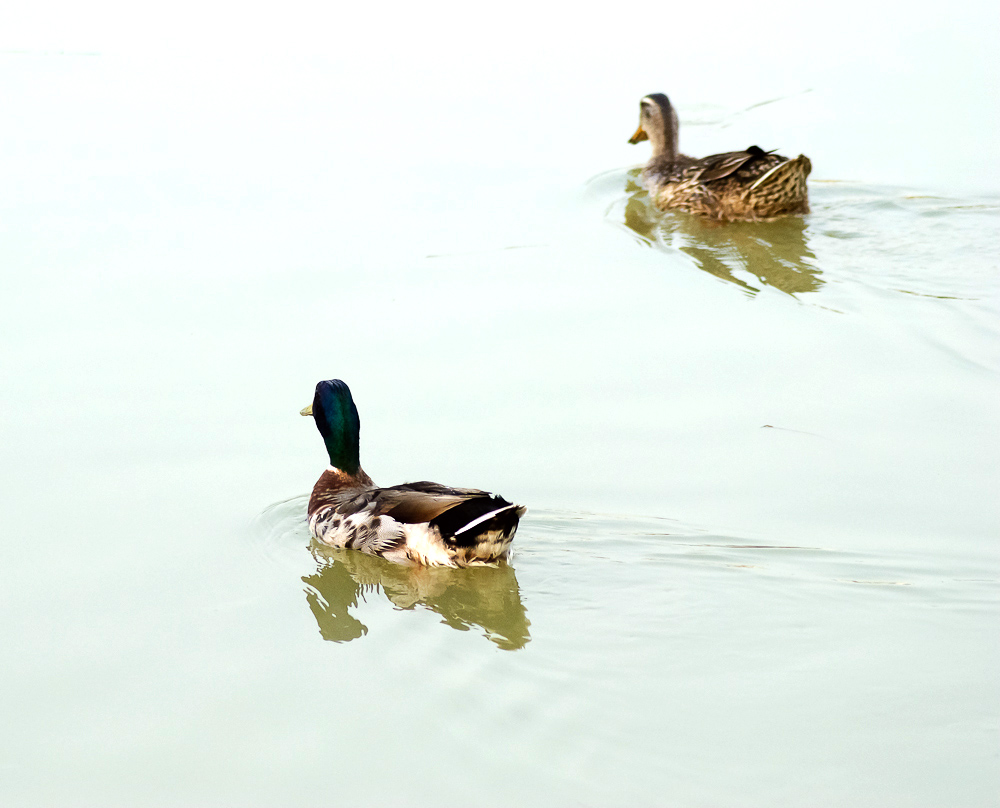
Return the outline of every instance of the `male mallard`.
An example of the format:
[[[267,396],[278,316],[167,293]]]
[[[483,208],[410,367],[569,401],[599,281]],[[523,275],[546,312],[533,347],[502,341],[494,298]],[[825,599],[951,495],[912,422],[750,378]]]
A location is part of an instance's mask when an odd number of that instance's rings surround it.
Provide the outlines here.
[[[751,220],[768,219],[783,215],[809,212],[806,179],[811,170],[811,162],[804,154],[792,160],[754,146],[742,151],[719,154],[699,159],[677,153],[678,121],[676,113],[667,96],[658,93],[645,96],[640,103],[640,125],[629,142],[633,144],[649,139],[652,146],[652,156],[642,172],[657,207],[661,209],[676,208],[720,220]]]
[[[307,507],[311,534],[325,544],[340,548],[356,549],[394,561],[457,567],[493,562],[506,557],[521,516],[527,509],[481,490],[453,488],[426,481],[378,488],[359,464],[360,417],[348,387],[341,379],[318,382],[312,404],[300,413],[313,416],[328,451],[330,463],[315,485]]]

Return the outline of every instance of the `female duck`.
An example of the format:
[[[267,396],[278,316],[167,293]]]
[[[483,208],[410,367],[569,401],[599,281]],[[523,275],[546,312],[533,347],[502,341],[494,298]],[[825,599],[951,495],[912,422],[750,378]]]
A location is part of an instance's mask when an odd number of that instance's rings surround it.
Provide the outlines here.
[[[754,146],[743,151],[720,154],[698,159],[677,152],[678,118],[667,96],[658,93],[646,96],[640,101],[640,126],[629,142],[633,144],[649,139],[653,154],[642,172],[657,207],[661,209],[675,208],[719,220],[762,220],[789,214],[800,214],[809,212],[806,179],[811,170],[811,161],[803,155],[792,160]]]
[[[360,419],[349,388],[342,380],[319,381],[312,405],[303,409],[301,415],[312,415],[327,447],[330,463],[315,485],[307,507],[311,534],[320,541],[333,547],[355,549],[394,561],[457,567],[494,562],[507,557],[520,517],[526,509],[483,491],[448,487],[430,482],[416,482],[385,488],[377,487],[359,464]]]

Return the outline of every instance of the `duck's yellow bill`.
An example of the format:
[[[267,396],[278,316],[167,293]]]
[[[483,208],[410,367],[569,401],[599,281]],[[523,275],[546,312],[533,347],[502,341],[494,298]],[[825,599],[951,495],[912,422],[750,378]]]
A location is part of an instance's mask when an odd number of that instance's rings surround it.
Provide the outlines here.
[[[300,410],[300,415],[305,416],[313,416],[312,408],[311,404]]]
[[[627,141],[631,144],[636,144],[643,141],[648,140],[648,136],[641,126],[640,126],[632,137]]]

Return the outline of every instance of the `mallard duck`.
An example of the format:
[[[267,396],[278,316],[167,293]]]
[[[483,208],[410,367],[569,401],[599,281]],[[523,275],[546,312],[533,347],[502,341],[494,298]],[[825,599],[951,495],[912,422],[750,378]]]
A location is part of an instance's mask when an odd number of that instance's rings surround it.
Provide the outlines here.
[[[800,214],[809,212],[806,179],[811,170],[811,161],[804,154],[792,159],[752,146],[743,151],[713,155],[703,158],[691,158],[678,152],[678,118],[666,94],[655,93],[641,98],[639,128],[629,141],[633,144],[649,139],[653,154],[642,172],[656,206],[661,209],[675,208],[719,220],[752,220],[769,219],[788,214]]]
[[[450,487],[426,481],[379,488],[359,465],[360,418],[350,390],[344,382],[336,379],[318,382],[312,404],[300,413],[313,416],[327,449],[330,463],[314,486],[307,509],[311,536],[332,547],[354,549],[398,562],[457,567],[488,563],[506,558],[520,519],[526,509],[485,491]]]

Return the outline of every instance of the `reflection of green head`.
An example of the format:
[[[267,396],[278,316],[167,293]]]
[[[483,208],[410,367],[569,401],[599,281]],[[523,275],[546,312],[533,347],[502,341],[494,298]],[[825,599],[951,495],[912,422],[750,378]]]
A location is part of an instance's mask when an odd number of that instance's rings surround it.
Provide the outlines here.
[[[343,381],[335,379],[319,382],[316,387],[312,409],[312,414],[327,447],[331,465],[350,474],[356,474],[360,467],[359,447],[360,419],[349,388]]]

